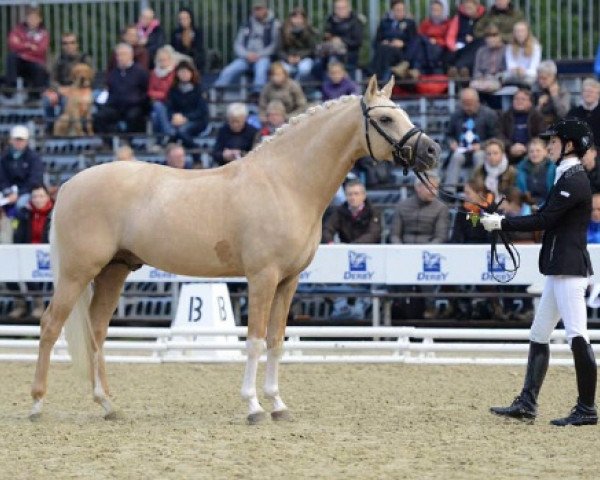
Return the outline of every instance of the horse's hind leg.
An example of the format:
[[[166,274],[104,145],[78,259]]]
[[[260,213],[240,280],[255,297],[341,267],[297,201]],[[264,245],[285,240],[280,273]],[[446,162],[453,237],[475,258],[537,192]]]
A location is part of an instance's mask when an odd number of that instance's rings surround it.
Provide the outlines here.
[[[125,264],[115,263],[106,266],[94,280],[94,293],[90,308],[90,316],[94,338],[93,347],[92,381],[94,401],[102,406],[105,411],[105,418],[109,419],[114,416],[114,411],[109,398],[109,392],[103,350],[109,324],[119,299],[122,287],[130,270]]]
[[[254,424],[264,420],[265,414],[258,400],[256,389],[256,377],[259,359],[264,349],[267,325],[278,280],[276,272],[272,270],[264,270],[260,273],[248,277],[249,293],[249,311],[247,345],[247,360],[241,394],[248,403],[249,410],[247,419],[250,424]]]
[[[72,279],[68,280],[61,278],[56,286],[53,297],[48,307],[42,315],[38,357],[34,379],[31,392],[34,402],[30,415],[30,419],[37,419],[41,413],[43,402],[47,389],[47,381],[51,352],[59,336],[63,326],[87,282],[77,281]]]
[[[273,420],[289,420],[289,413],[287,407],[280,396],[278,384],[278,371],[279,363],[283,353],[283,343],[286,324],[289,311],[292,299],[298,284],[299,276],[294,276],[286,279],[280,283],[277,288],[271,310],[267,333],[267,359],[264,388],[265,395],[270,398],[273,404],[273,409],[271,415]]]

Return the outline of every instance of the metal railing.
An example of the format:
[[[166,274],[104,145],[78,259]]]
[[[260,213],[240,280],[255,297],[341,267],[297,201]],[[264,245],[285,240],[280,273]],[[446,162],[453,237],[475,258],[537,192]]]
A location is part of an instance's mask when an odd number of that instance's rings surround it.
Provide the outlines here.
[[[201,27],[207,48],[218,53],[225,63],[231,60],[233,41],[239,26],[247,17],[252,0],[37,0],[50,33],[52,53],[60,50],[60,34],[65,31],[73,31],[79,35],[82,49],[93,56],[97,68],[104,68],[111,50],[118,39],[120,30],[127,24],[135,22],[142,6],[148,5],[154,8],[169,38],[176,23],[177,11],[184,6],[189,6],[193,12],[197,25]],[[536,36],[542,43],[544,57],[558,59],[589,59],[594,56],[600,39],[600,2],[596,0],[513,0],[514,4],[524,12]],[[305,8],[315,27],[322,31],[325,20],[332,7],[333,0],[271,0],[271,6],[277,18],[284,19],[293,6],[299,5]],[[6,39],[10,28],[23,19],[25,7],[32,2],[20,0],[0,0],[0,60],[3,69],[7,46]],[[354,9],[364,16],[369,36],[373,36],[379,20],[389,4],[389,0],[353,0]],[[407,0],[409,10],[418,22],[426,15],[428,0]],[[364,49],[369,50],[369,42],[365,41]]]

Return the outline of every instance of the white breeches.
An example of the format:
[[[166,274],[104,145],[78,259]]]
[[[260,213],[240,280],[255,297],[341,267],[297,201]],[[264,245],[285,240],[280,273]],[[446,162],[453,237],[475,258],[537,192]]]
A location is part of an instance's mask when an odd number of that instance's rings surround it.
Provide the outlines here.
[[[530,332],[530,340],[539,343],[549,343],[551,335],[559,320],[562,319],[569,344],[574,337],[583,336],[589,344],[589,339],[587,331],[587,312],[585,300],[585,293],[588,283],[588,277],[566,276],[547,276],[542,294]]]

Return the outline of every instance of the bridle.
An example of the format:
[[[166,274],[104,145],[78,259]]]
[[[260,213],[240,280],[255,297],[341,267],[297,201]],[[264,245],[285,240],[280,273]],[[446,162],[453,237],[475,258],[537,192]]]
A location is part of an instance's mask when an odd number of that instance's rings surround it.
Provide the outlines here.
[[[401,109],[397,106],[385,105],[379,105],[368,107],[362,97],[360,103],[365,123],[365,134],[370,157],[377,161],[379,160],[374,156],[372,149],[370,135],[370,125],[380,134],[393,149],[393,155],[394,161],[403,167],[404,175],[408,175],[408,170],[416,164],[416,156],[420,140],[423,134],[422,130],[417,127],[413,127],[398,140],[393,139],[369,114],[371,110],[382,108]],[[416,136],[413,146],[406,144],[415,134]]]

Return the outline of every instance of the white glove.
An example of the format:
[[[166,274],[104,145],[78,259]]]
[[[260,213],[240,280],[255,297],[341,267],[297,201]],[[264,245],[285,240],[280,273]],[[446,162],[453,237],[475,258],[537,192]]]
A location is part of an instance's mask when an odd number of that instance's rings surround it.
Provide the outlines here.
[[[490,214],[484,213],[480,220],[481,223],[486,231],[491,232],[495,230],[502,230],[501,223],[505,217],[496,213]]]

